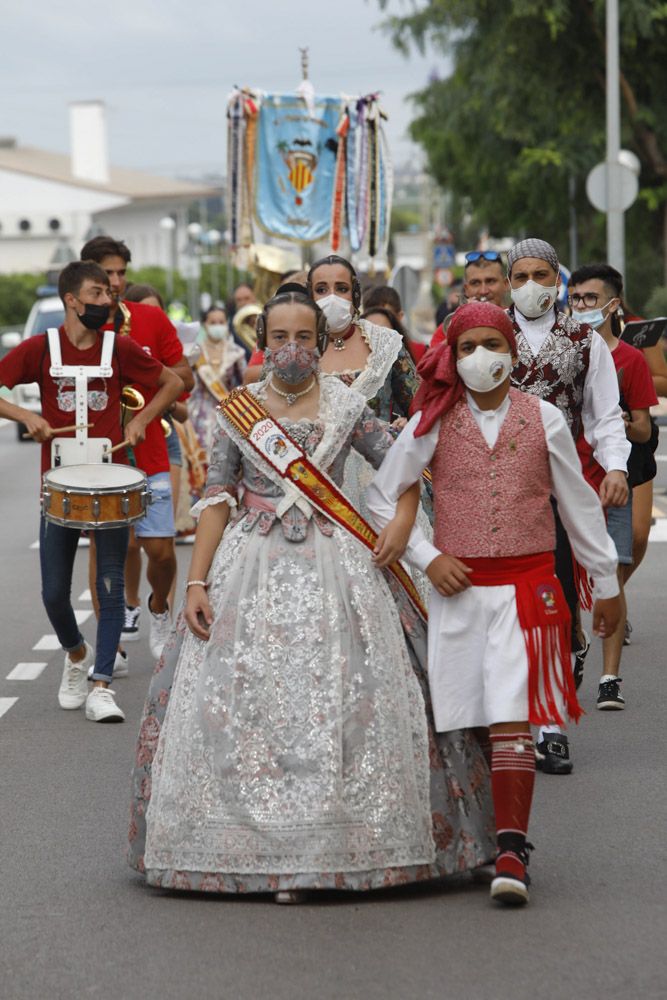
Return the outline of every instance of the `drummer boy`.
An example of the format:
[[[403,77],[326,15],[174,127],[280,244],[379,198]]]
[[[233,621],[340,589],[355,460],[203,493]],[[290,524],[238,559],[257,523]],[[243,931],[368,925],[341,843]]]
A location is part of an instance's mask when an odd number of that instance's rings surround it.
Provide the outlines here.
[[[183,392],[182,380],[148,355],[130,338],[107,338],[106,347],[99,331],[107,320],[110,306],[109,279],[100,265],[85,260],[69,263],[59,275],[58,290],[65,309],[65,319],[51,345],[45,333],[24,341],[0,361],[0,385],[10,389],[19,384],[38,382],[41,395],[42,417],[0,397],[0,416],[23,423],[34,440],[41,442],[41,473],[47,472],[57,460],[61,466],[102,461],[103,450],[126,441],[131,447],[144,439],[146,424],[159,415]],[[40,520],[40,558],[43,602],[50,621],[66,654],[58,701],[62,709],[78,709],[85,704],[86,719],[97,722],[122,722],[125,717],[110,687],[113,665],[124,619],[124,564],[130,530],[126,527],[94,531],[97,550],[96,588],[100,606],[96,651],[82,638],[71,603],[71,582],[80,529],[49,522],[42,516]],[[122,429],[120,396],[123,386],[130,383],[159,389],[152,401]],[[70,371],[83,365],[86,378],[77,385]],[[116,462],[126,462],[125,449],[121,448],[113,457]],[[78,433],[74,426],[84,411],[89,430],[79,423]],[[71,370],[60,378],[55,373],[60,366]],[[91,667],[93,684],[89,692],[88,674]]]

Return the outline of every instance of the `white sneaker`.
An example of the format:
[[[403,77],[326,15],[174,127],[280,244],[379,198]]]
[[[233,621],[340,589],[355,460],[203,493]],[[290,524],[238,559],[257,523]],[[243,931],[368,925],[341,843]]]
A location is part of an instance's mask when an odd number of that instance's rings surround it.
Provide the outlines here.
[[[67,710],[79,709],[86,700],[88,693],[88,671],[94,660],[94,652],[91,646],[85,641],[86,652],[83,659],[75,664],[70,659],[69,653],[66,654],[63,672],[60,687],[58,693],[58,701],[61,708]]]
[[[141,611],[141,606],[131,607],[126,605],[125,608],[123,628],[121,634],[121,638],[126,642],[139,640],[139,622]]]
[[[114,698],[114,692],[109,688],[98,686],[92,689],[88,695],[86,700],[85,715],[87,720],[96,722],[113,723],[122,722],[126,719],[121,709],[116,705]]]
[[[128,676],[129,672],[129,661],[127,652],[118,650],[115,659],[112,674],[112,678],[123,678]],[[88,673],[88,680],[92,681],[95,668],[94,664],[90,666]]]
[[[114,679],[127,677],[129,673],[129,660],[127,652],[125,651],[118,650],[115,658],[112,675]]]
[[[149,645],[151,653],[155,659],[159,659],[162,654],[165,644],[171,630],[171,621],[169,608],[164,613],[156,614],[151,609],[151,593],[147,600],[147,606],[150,616],[150,624]]]

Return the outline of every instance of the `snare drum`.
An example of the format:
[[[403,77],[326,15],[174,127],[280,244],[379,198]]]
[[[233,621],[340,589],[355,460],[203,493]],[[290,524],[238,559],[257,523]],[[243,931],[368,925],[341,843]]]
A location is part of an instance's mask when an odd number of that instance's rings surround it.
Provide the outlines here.
[[[81,529],[108,529],[126,526],[144,517],[151,496],[145,474],[131,467],[119,464],[80,464],[53,469],[43,475],[42,498],[42,513],[47,520],[60,525]]]

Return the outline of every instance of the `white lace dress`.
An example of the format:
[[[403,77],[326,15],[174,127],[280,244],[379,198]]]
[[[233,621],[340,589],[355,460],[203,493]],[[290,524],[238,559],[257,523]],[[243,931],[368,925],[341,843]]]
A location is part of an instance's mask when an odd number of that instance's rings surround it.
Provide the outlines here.
[[[451,733],[438,752],[424,699],[425,675],[414,670],[415,648],[425,653],[425,635],[417,616],[406,608],[403,623],[385,575],[374,568],[366,550],[344,530],[289,496],[219,417],[204,505],[227,500],[233,515],[211,565],[208,591],[215,618],[208,643],[189,633],[181,615],[151,682],[137,748],[130,841],[130,864],[144,872],[149,882],[163,887],[227,892],[252,892],[294,888],[366,889],[424,879],[472,867],[494,855],[494,833],[486,767],[474,737]],[[391,441],[360,396],[333,379],[322,378],[319,420],[283,423],[291,435],[339,484],[350,446],[377,467]],[[261,396],[265,386],[260,382],[252,391]],[[405,623],[415,642],[406,642]]]

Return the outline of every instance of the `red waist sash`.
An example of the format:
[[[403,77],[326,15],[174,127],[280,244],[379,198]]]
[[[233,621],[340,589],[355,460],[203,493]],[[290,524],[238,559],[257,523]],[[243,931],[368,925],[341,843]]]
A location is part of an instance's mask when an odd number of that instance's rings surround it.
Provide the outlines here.
[[[560,692],[569,717],[577,722],[583,711],[577,700],[571,663],[571,616],[560,583],[556,577],[553,551],[517,557],[487,558],[462,558],[463,563],[471,569],[470,579],[473,586],[496,586],[511,585],[515,587],[518,619],[525,638],[529,669],[528,687],[529,721],[538,725],[563,722],[554,697],[554,688]]]

